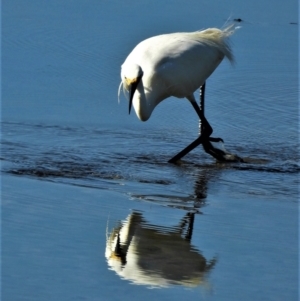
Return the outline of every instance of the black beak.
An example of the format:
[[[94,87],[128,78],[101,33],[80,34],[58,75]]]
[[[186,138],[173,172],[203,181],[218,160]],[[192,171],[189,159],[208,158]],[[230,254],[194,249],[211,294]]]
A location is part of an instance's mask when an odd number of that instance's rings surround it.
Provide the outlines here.
[[[133,97],[139,83],[141,79],[141,77],[138,77],[135,82],[131,83],[130,87],[130,91],[129,106],[129,115],[131,111]]]

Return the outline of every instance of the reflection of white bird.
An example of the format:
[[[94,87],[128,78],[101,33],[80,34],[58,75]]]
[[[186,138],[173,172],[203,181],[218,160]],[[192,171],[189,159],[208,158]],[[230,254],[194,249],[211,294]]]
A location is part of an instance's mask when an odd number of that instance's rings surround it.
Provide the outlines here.
[[[165,228],[154,225],[147,224],[141,213],[133,212],[121,226],[114,229],[107,238],[105,254],[109,267],[117,273],[122,278],[130,281],[135,284],[157,287],[167,287],[171,285],[181,285],[191,287],[195,287],[199,285],[207,285],[206,276],[212,270],[216,263],[217,259],[206,260],[204,256],[194,247],[191,245],[190,238],[184,238],[182,234],[186,222],[189,222],[189,216],[182,220],[179,227],[169,228]],[[193,227],[189,223],[188,227]]]
[[[149,119],[155,107],[162,101],[171,96],[179,98],[186,98],[190,101],[200,118],[202,139],[198,144],[203,143],[204,149],[213,156],[217,157],[214,152],[220,153],[220,159],[225,159],[225,152],[213,147],[208,141],[219,142],[223,139],[210,137],[213,130],[204,116],[204,87],[206,79],[210,76],[225,56],[232,63],[234,59],[227,39],[234,31],[233,26],[229,26],[223,30],[212,28],[201,31],[186,33],[177,33],[160,35],[145,40],[138,44],[127,57],[121,68],[121,77],[122,81],[120,87],[123,86],[123,91],[129,93],[129,112],[130,114],[132,104],[139,119],[145,121]],[[200,109],[193,94],[199,87],[202,87],[202,96],[203,100]],[[209,150],[208,151],[202,141],[207,142]]]

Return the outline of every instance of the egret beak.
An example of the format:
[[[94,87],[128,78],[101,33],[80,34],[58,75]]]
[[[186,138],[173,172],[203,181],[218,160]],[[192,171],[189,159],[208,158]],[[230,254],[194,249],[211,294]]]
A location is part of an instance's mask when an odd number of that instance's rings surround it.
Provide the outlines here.
[[[139,83],[141,79],[141,75],[139,78],[138,76],[135,80],[131,81],[130,86],[130,90],[129,107],[129,115],[131,111],[133,97]]]

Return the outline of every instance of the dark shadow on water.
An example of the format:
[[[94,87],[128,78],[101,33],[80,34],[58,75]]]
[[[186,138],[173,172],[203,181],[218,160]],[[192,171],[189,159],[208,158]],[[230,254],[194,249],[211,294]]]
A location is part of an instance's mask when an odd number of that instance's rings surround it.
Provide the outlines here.
[[[214,169],[198,168],[193,172],[193,183],[194,181],[193,189],[193,193],[182,195],[176,194],[172,195],[168,194],[132,194],[131,197],[142,200],[155,203],[166,206],[189,211],[190,210],[194,210],[194,212],[200,213],[199,209],[205,205],[205,201],[207,196],[208,186],[209,181],[217,175],[219,171]],[[187,169],[187,166],[182,166],[178,168]]]

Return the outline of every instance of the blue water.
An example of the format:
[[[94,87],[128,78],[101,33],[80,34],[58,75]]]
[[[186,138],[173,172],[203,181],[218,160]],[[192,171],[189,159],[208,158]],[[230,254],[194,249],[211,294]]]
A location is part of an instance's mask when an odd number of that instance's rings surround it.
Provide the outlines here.
[[[296,300],[298,295],[298,209],[299,189],[298,114],[299,77],[298,62],[298,2],[260,1],[248,3],[213,1],[202,3],[198,1],[166,1],[158,6],[156,2],[118,2],[78,1],[26,2],[14,0],[2,4],[2,131],[1,148],[2,170],[2,300],[110,300],[131,299],[141,295],[146,299],[180,300],[189,296],[207,300]],[[233,67],[225,60],[206,82],[206,115],[214,130],[214,136],[224,138],[226,149],[250,160],[248,164],[218,164],[199,147],[185,157],[180,165],[166,163],[170,158],[197,137],[198,125],[197,116],[187,101],[171,98],[160,104],[146,123],[140,122],[134,114],[128,115],[128,102],[122,95],[119,104],[117,93],[120,80],[120,67],[130,51],[139,41],[157,34],[180,31],[193,31],[208,27],[220,27],[233,18],[243,19],[231,40],[236,62]],[[130,224],[135,233],[121,243],[124,255],[117,255],[118,260],[127,258],[126,269],[105,255],[110,242],[126,229]],[[177,257],[182,252],[182,258],[195,258],[202,268],[188,273],[189,262]],[[130,223],[130,216],[142,216],[142,222]],[[184,219],[188,213],[195,217],[193,221]],[[135,241],[143,241],[142,247]],[[215,264],[208,268],[213,259]],[[193,234],[188,240],[187,233]]]

